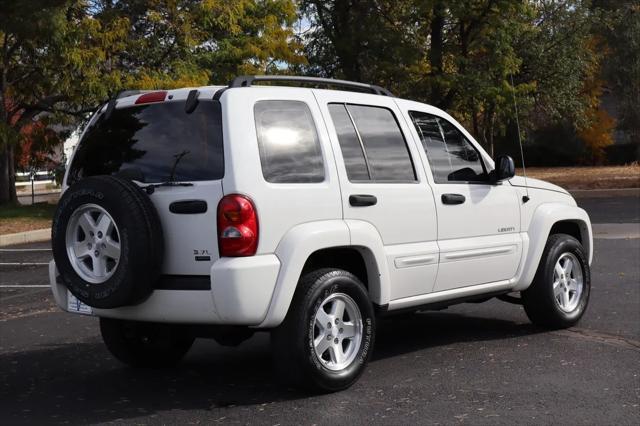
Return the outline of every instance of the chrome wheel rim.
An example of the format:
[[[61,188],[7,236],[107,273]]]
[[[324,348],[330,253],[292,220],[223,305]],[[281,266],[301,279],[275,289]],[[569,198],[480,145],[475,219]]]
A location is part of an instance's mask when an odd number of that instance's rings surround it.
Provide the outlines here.
[[[564,312],[569,313],[576,309],[580,301],[581,296],[583,292],[584,283],[582,269],[581,265],[576,256],[572,253],[565,253],[560,256],[554,267],[553,286],[554,298],[558,307]]]
[[[330,370],[342,370],[351,364],[358,354],[362,340],[363,332],[362,318],[360,310],[354,300],[349,296],[343,293],[335,293],[328,296],[320,305],[315,314],[314,331],[313,341],[315,354],[320,363]]]
[[[71,265],[77,274],[84,280],[90,283],[97,284],[107,281],[116,271],[121,254],[120,235],[118,228],[114,220],[105,209],[98,205],[92,204],[85,204],[76,209],[69,219],[66,230],[66,247],[69,260]]]

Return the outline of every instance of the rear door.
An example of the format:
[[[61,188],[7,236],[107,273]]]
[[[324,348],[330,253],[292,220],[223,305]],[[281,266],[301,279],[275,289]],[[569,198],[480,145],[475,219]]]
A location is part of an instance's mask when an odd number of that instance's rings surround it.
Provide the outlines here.
[[[224,159],[222,135],[222,117],[220,103],[211,99],[213,93],[203,93],[195,110],[189,114],[185,110],[186,90],[165,96],[165,101],[150,103],[134,103],[139,97],[120,100],[116,108],[109,117],[100,120],[86,131],[74,155],[67,179],[67,185],[85,176],[100,175],[117,175],[133,180],[141,186],[146,186],[170,181],[179,182],[180,186],[157,186],[149,196],[158,211],[164,234],[164,252],[163,275],[209,275],[211,266],[218,257],[216,222],[216,207],[223,194],[221,180],[224,175]]]
[[[340,91],[314,90],[315,94],[328,127],[335,156],[340,180],[344,218],[349,225],[350,221],[372,224],[381,237],[387,258],[392,286],[390,296],[391,300],[419,295],[431,292],[437,272],[438,250],[436,240],[436,216],[433,195],[423,169],[419,167],[417,147],[406,137],[408,130],[392,98]]]

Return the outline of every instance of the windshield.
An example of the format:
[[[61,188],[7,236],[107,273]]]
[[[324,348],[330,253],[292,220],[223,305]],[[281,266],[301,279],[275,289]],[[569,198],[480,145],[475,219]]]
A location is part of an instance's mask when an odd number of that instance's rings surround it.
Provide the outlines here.
[[[84,177],[98,175],[118,175],[145,183],[154,183],[168,181],[196,181],[221,179],[224,173],[221,110],[219,101],[201,101],[198,107],[190,115],[185,112],[183,102],[168,102],[115,109],[108,119],[99,119],[85,134],[74,156],[67,180],[69,185]]]

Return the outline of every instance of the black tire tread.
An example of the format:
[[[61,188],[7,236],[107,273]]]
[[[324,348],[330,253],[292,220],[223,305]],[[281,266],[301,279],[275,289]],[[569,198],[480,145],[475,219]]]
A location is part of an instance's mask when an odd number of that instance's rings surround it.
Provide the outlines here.
[[[275,368],[277,375],[286,382],[299,387],[306,387],[301,366],[294,355],[294,351],[290,350],[292,344],[291,337],[295,332],[295,328],[296,324],[303,323],[306,314],[304,310],[297,307],[303,306],[305,301],[315,290],[314,284],[324,275],[333,272],[337,271],[332,268],[322,268],[315,271],[305,274],[300,280],[286,316],[282,324],[271,333],[272,343],[274,347],[275,364]],[[296,347],[295,351],[302,350],[302,348]]]
[[[92,306],[100,308],[111,308],[139,303],[147,298],[153,290],[154,284],[160,276],[164,250],[163,235],[159,217],[152,202],[135,183],[116,176],[101,175],[85,178],[66,191],[60,201],[53,220],[52,231],[52,240],[53,254],[63,282],[72,293],[82,301]],[[104,191],[106,187],[110,188],[112,198],[116,197],[118,207],[127,212],[127,219],[132,223],[139,224],[134,235],[129,235],[129,244],[138,248],[135,255],[135,267],[132,259],[123,259],[122,262],[132,269],[128,272],[128,282],[132,283],[127,290],[124,289],[113,291],[108,298],[100,300],[85,298],[79,289],[83,287],[81,278],[70,268],[65,246],[66,223],[61,222],[71,213],[66,204],[73,202],[79,191]]]
[[[584,312],[584,308],[577,319],[568,319],[561,314],[555,306],[555,302],[549,295],[547,279],[545,272],[549,256],[552,250],[562,241],[568,240],[574,242],[581,249],[577,252],[580,261],[588,265],[582,246],[579,241],[572,236],[559,233],[550,235],[547,241],[537,270],[532,283],[529,288],[521,293],[523,306],[528,317],[534,324],[551,329],[559,329],[571,327],[578,321]],[[585,281],[586,291],[588,296],[590,281],[589,271],[586,271]]]
[[[307,302],[312,299],[318,288],[323,286],[326,280],[337,277],[348,277],[352,282],[357,283],[366,295],[366,288],[355,275],[348,271],[334,268],[322,268],[308,273],[301,277],[297,287],[288,312],[282,324],[271,332],[275,369],[278,375],[285,383],[314,392],[332,392],[344,389],[355,383],[363,372],[365,368],[360,368],[357,373],[348,380],[337,383],[330,383],[325,380],[321,380],[308,372],[308,367],[302,359],[306,351],[304,339],[300,338],[300,326],[305,323]],[[371,356],[372,346],[367,355],[367,359]],[[371,341],[373,346],[375,337]]]
[[[136,199],[143,214],[147,232],[150,242],[151,260],[152,264],[148,272],[152,276],[151,280],[155,282],[159,279],[163,262],[164,248],[164,241],[162,228],[158,212],[146,193],[137,185],[133,182],[122,177],[106,176],[113,178],[115,182],[120,185],[132,196]],[[142,294],[135,298],[140,300],[145,298],[147,294]]]

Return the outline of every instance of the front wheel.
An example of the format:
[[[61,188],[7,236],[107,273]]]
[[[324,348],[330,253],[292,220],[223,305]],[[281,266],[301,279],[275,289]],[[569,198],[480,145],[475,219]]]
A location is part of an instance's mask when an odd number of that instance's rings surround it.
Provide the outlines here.
[[[175,365],[181,360],[191,347],[194,341],[193,336],[185,329],[174,325],[154,323],[129,321],[116,319],[100,318],[100,328],[103,340],[109,351],[120,361],[130,366],[135,367],[162,368]]]
[[[554,329],[571,327],[579,321],[587,308],[590,292],[590,270],[588,262],[583,246],[574,237],[564,234],[555,234],[550,236],[545,247],[541,261],[531,286],[526,290],[522,292],[522,301],[526,312],[530,320],[535,324]]]
[[[302,276],[288,313],[283,323],[271,333],[276,367],[282,378],[297,385],[321,391],[336,391],[348,388],[356,381],[363,372],[372,352],[375,333],[375,321],[373,308],[364,285],[352,274],[344,270],[330,269],[322,269]]]

